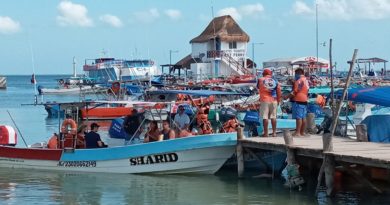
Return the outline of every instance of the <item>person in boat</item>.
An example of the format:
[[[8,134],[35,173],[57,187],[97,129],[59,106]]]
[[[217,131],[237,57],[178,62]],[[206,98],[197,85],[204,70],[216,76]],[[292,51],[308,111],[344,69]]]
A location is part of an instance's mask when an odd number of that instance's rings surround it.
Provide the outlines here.
[[[133,109],[131,115],[128,115],[125,119],[123,125],[124,129],[128,136],[127,136],[125,140],[128,141],[131,139],[139,138],[140,134],[144,131],[143,130],[141,126],[143,120],[142,119],[142,115],[139,114],[137,110],[138,109]]]
[[[158,126],[157,121],[152,121],[149,123],[149,127],[148,130],[145,135],[144,142],[144,143],[151,142],[159,141],[159,140],[161,133],[158,128]]]
[[[76,141],[76,149],[81,149],[86,148],[85,139],[86,132],[87,126],[88,125],[83,124],[78,128],[77,132]]]
[[[263,128],[264,132],[263,136],[268,138],[268,124],[270,118],[271,120],[272,128],[273,132],[272,136],[276,138],[276,118],[277,108],[281,100],[281,88],[277,80],[272,77],[272,71],[266,68],[263,72],[263,77],[259,79],[257,83],[257,87],[259,91],[260,99],[260,115],[263,120]]]
[[[170,122],[168,120],[164,120],[162,126],[163,124],[163,128],[161,132],[162,132],[163,136],[163,140],[175,139],[176,135],[175,131],[174,130],[170,128]]]
[[[96,123],[92,123],[90,127],[91,129],[91,131],[85,135],[85,142],[86,148],[100,148],[107,147],[107,146],[101,139],[100,135],[97,133],[100,126]]]
[[[229,120],[224,123],[222,129],[223,129],[222,131],[226,133],[232,132],[236,132],[239,125],[240,125],[235,115],[232,115]]]
[[[58,140],[59,142],[58,138],[59,139],[57,134],[55,132],[53,135],[49,140],[47,145],[48,149],[58,149]]]
[[[292,117],[297,120],[296,121],[296,132],[292,135],[297,136],[304,136],[305,134],[305,128],[307,112],[308,96],[309,89],[309,85],[308,81],[304,75],[304,72],[302,68],[299,68],[295,70],[295,81],[293,85],[293,91],[285,98],[290,98],[290,101],[292,101]]]
[[[183,105],[180,105],[178,108],[179,112],[175,115],[174,120],[175,125],[179,131],[179,133],[183,130],[188,130],[189,128],[190,120],[189,116],[185,113],[185,109]]]

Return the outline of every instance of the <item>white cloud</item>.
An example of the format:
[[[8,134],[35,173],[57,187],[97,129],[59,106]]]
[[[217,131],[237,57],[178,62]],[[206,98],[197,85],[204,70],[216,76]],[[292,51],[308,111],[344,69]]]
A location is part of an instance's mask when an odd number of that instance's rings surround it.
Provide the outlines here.
[[[235,7],[230,7],[224,8],[218,11],[217,14],[218,16],[227,15],[231,15],[235,20],[239,21],[243,19],[243,17],[249,17],[256,18],[260,16],[264,11],[265,10],[263,5],[259,3],[255,3],[257,4],[251,4],[243,5],[237,8]]]
[[[152,8],[148,10],[135,12],[134,15],[136,19],[137,20],[146,23],[150,23],[154,21],[158,18],[160,17],[160,15],[159,11],[155,8]]]
[[[121,20],[122,19],[120,19],[116,16],[108,14],[104,14],[106,15],[100,16],[100,19],[101,21],[106,23],[113,27],[119,28],[123,26],[123,24]]]
[[[21,30],[20,23],[7,16],[0,16],[0,33],[3,34],[11,34],[19,32]]]
[[[89,27],[93,26],[93,21],[87,15],[88,11],[86,7],[84,5],[72,3],[73,2],[69,1],[64,0],[66,1],[61,1],[57,8],[58,10],[60,15],[57,16],[57,22],[62,26],[72,26]]]
[[[343,20],[367,19],[372,20],[383,19],[390,18],[390,0],[317,0],[318,10],[318,14],[320,18]],[[296,1],[293,6],[292,11],[294,14],[303,15],[315,15],[315,5],[316,1],[313,1],[312,5],[309,6],[301,1]]]
[[[305,3],[301,1],[296,1],[294,4],[292,9],[294,14],[300,14],[298,15],[305,14],[312,14],[313,12],[312,8],[311,8]]]
[[[238,11],[235,7],[229,7],[227,8],[226,8],[219,10],[217,14],[218,16],[229,15],[233,17],[236,21],[240,21],[242,18],[241,14]]]
[[[169,18],[173,20],[177,20],[177,19],[181,18],[182,15],[180,10],[170,9],[165,10],[164,12]]]

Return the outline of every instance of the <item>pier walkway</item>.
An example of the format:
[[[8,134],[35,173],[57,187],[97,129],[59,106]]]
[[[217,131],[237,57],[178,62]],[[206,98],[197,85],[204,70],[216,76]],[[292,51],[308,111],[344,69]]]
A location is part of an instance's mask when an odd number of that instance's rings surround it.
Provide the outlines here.
[[[259,137],[245,138],[240,140],[240,144],[244,147],[285,152],[289,149],[294,150],[296,156],[304,156],[318,158],[323,158],[324,154],[333,156],[335,161],[366,165],[366,166],[390,169],[390,144],[369,142],[359,142],[355,140],[347,138],[333,137],[333,151],[327,152],[323,152],[323,143],[321,135],[310,135],[306,137],[294,137],[292,145],[286,145],[282,134],[276,137]]]

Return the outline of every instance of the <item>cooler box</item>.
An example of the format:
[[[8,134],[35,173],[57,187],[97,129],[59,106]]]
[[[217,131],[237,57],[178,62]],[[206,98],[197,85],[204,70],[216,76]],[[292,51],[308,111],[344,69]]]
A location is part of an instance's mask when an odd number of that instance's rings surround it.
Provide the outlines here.
[[[14,128],[10,126],[6,125],[2,125],[1,127],[0,125],[0,145],[6,145],[15,146],[17,143],[17,134]]]

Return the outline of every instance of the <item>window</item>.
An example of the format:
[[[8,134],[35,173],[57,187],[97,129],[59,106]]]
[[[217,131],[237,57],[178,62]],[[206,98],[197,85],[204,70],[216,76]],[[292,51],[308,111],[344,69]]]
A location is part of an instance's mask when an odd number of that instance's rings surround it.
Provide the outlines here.
[[[235,42],[229,42],[229,49],[236,49],[237,47],[237,42],[233,41]]]

